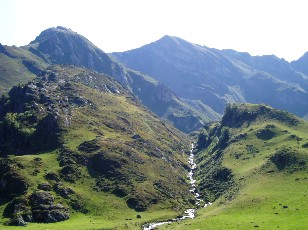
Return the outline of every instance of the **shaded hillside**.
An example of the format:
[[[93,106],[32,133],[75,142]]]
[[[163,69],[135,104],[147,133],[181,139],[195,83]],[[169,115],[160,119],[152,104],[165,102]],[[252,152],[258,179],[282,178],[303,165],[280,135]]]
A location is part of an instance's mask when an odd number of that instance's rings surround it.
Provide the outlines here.
[[[16,86],[0,101],[0,181],[0,207],[5,219],[1,219],[2,224],[7,221],[8,225],[23,225],[27,222],[57,222],[72,218],[74,224],[78,225],[77,217],[84,220],[83,226],[91,224],[88,216],[96,216],[108,226],[138,225],[138,219],[131,220],[136,211],[144,211],[150,208],[159,207],[167,213],[157,211],[158,216],[168,214],[171,210],[180,211],[193,200],[186,178],[188,164],[186,163],[188,138],[180,132],[162,121],[147,109],[125,88],[112,78],[87,69],[70,66],[56,65],[47,68],[40,76],[24,86]],[[124,211],[130,220],[124,221]],[[153,218],[150,213],[143,221]],[[111,218],[109,213],[119,213]],[[65,223],[59,226],[65,227]]]
[[[199,210],[196,219],[172,226],[176,229],[190,229],[201,228],[216,229],[224,227],[228,229],[248,229],[256,227],[267,229],[280,228],[289,229],[293,228],[306,229],[308,224],[305,218],[308,212],[306,202],[308,158],[308,137],[307,133],[308,123],[287,112],[276,110],[264,105],[240,104],[232,104],[227,107],[221,123],[214,123],[204,128],[198,136],[196,153],[197,159],[197,179],[202,197],[206,200],[215,201],[212,206]]]
[[[286,110],[302,117],[308,112],[308,77],[303,73],[296,72],[291,64],[274,56],[252,56],[247,53],[241,53],[231,50],[219,50],[190,43],[182,39],[175,37],[165,36],[157,41],[136,49],[119,53],[111,53],[114,57],[126,66],[143,72],[160,81],[170,87],[181,98],[192,105],[199,101],[208,106],[218,113],[222,114],[226,103],[242,102],[259,103],[263,103],[268,104],[276,108]]]

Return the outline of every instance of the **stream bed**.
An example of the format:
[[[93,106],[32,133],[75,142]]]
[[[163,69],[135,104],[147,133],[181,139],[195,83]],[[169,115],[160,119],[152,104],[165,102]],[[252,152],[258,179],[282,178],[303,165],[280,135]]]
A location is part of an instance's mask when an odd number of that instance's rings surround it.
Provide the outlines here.
[[[191,189],[189,190],[195,197],[197,202],[196,203],[197,208],[191,208],[184,211],[184,215],[181,217],[173,219],[167,221],[148,223],[143,225],[142,228],[144,230],[151,230],[158,226],[187,219],[189,218],[193,219],[195,216],[196,209],[201,207],[201,203],[203,203],[203,201],[200,197],[200,195],[197,191],[196,185],[196,181],[194,178],[194,171],[196,167],[196,165],[194,161],[194,156],[195,158],[193,151],[195,146],[192,142],[191,146],[190,153],[188,160],[188,162],[190,166],[190,173],[189,171],[187,178],[188,176],[191,185]],[[204,207],[211,205],[210,201],[209,203],[204,204]]]

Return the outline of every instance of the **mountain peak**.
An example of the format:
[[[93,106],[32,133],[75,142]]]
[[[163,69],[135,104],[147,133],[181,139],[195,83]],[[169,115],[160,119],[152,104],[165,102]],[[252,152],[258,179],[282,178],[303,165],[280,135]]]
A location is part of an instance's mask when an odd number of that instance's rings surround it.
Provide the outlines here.
[[[72,31],[72,30],[62,26],[58,26],[56,27],[52,27],[47,29],[43,31],[37,36],[35,40],[31,41],[30,44],[33,44],[38,43],[44,41],[52,36],[57,35],[64,34],[72,36],[79,36],[83,38],[83,39],[87,39],[85,38],[77,33],[77,32]]]
[[[61,26],[57,26],[56,29],[60,30],[69,31],[73,31],[71,29]]]
[[[188,44],[192,45],[193,44],[181,38],[174,36],[165,35],[165,36],[162,37],[162,38],[155,42],[153,43],[162,43],[170,45],[172,44],[175,45],[183,45]]]
[[[308,75],[308,68],[306,63],[308,62],[308,52],[307,52],[297,60],[292,62],[291,63],[292,67],[297,71],[299,71],[307,75]]]

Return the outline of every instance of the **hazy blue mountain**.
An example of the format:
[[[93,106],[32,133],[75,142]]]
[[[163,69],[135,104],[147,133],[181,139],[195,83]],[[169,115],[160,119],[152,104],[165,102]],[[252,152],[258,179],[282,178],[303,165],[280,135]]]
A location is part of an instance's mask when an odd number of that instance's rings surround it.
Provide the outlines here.
[[[297,71],[304,73],[306,75],[308,75],[308,52],[306,52],[303,56],[298,59],[298,60],[291,62],[292,67]]]
[[[165,36],[159,40],[133,50],[117,53],[111,53],[114,57],[126,66],[143,72],[160,81],[170,87],[179,97],[192,104],[197,100],[208,106],[218,113],[222,114],[226,103],[239,102],[265,103],[277,108],[289,111],[303,117],[308,111],[308,82],[306,74],[294,70],[293,66],[285,60],[272,55],[262,56],[252,56],[247,53],[243,53],[232,50],[220,50],[194,44],[177,37]]]

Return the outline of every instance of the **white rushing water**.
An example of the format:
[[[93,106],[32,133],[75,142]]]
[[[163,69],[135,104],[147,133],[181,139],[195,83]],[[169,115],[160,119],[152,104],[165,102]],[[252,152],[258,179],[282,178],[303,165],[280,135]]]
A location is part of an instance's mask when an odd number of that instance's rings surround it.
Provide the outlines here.
[[[194,161],[194,155],[193,151],[195,146],[192,142],[191,146],[190,153],[188,160],[188,162],[190,166],[190,173],[189,171],[187,178],[188,176],[191,185],[191,189],[189,190],[195,197],[197,202],[196,203],[197,207],[200,208],[202,202],[204,201],[200,198],[200,194],[197,192],[196,185],[196,181],[194,178],[194,171],[197,167]],[[192,209],[187,209],[182,217],[173,219],[172,220],[159,222],[149,223],[145,224],[142,228],[144,230],[151,230],[158,226],[166,224],[183,220],[190,218],[192,219],[196,216],[195,215],[196,208],[190,208]],[[204,205],[204,207],[206,207],[213,204],[209,202]]]

